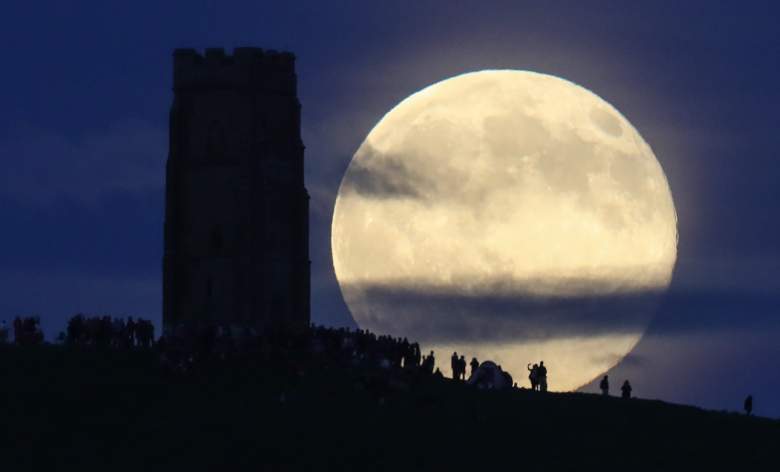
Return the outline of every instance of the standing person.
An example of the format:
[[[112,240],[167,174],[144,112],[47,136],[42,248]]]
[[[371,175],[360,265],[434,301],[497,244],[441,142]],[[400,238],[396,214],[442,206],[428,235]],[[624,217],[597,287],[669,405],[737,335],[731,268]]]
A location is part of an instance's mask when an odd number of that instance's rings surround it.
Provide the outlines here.
[[[625,380],[625,381],[621,388],[622,396],[623,399],[630,399],[631,397],[632,388],[628,380]]]
[[[125,342],[127,346],[131,348],[135,346],[135,340],[137,336],[137,325],[132,316],[129,316],[126,325]]]
[[[429,374],[430,375],[434,373],[435,361],[434,351],[432,350],[431,349],[430,353],[425,359],[423,363],[425,367],[425,372]]]
[[[453,356],[452,354],[451,359],[452,378],[456,381],[459,377],[459,360],[458,356],[456,352],[453,352]]]
[[[538,367],[537,380],[540,391],[545,392],[547,391],[547,370],[544,364],[541,360]]]
[[[473,357],[470,363],[471,371],[471,376],[473,376],[478,368],[479,367],[479,363],[475,356]]]
[[[6,344],[8,339],[8,333],[9,335],[8,329],[6,325],[6,321],[4,319],[0,325],[0,344]]]
[[[13,321],[14,341],[15,345],[19,345],[23,343],[23,339],[24,337],[22,319],[18,316],[16,316]]]
[[[458,363],[460,378],[465,381],[466,379],[466,370],[467,364],[464,355],[461,355]]]
[[[84,318],[82,314],[77,314],[68,321],[66,339],[68,344],[75,345],[81,344],[84,340]]]
[[[532,367],[528,363],[527,368],[529,371],[529,380],[533,391],[536,391],[538,386],[538,365],[534,363]]]
[[[599,386],[602,392],[603,397],[604,396],[608,396],[609,394],[609,384],[608,377],[606,374],[601,381]]]
[[[112,321],[111,344],[116,348],[123,348],[124,344],[126,327],[124,320],[121,318],[114,318]]]
[[[753,399],[752,395],[748,395],[745,400],[744,403],[744,409],[746,413],[746,415],[750,416],[752,412],[753,406]]]
[[[412,358],[413,364],[416,368],[420,365],[421,359],[421,353],[420,349],[419,344],[415,342],[415,343],[412,344],[412,352],[413,350]]]

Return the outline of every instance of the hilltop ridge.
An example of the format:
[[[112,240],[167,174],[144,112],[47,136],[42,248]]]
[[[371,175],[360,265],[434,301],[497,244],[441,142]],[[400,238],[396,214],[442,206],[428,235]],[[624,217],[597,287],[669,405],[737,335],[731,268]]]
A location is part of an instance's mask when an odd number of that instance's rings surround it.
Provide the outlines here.
[[[718,468],[772,459],[780,431],[780,422],[648,400],[624,400],[580,393],[538,393],[525,390],[481,391],[459,382],[378,368],[346,367],[316,360],[300,363],[243,361],[228,365],[216,362],[187,373],[166,371],[154,350],[103,351],[52,346],[0,349],[0,372],[4,373],[0,413],[4,426],[0,440],[3,462],[15,471],[53,465],[65,469],[108,467],[119,470],[214,469],[225,466],[281,470],[486,470],[500,466],[526,470],[583,470],[625,467],[635,470],[701,470],[706,466]]]

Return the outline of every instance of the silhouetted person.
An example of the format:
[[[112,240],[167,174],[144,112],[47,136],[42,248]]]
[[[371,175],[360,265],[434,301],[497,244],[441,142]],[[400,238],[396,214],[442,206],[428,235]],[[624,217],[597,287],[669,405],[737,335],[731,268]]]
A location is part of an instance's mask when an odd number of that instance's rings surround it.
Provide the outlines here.
[[[431,350],[429,355],[424,357],[422,363],[423,371],[429,374],[433,374],[434,372],[435,361],[434,352]]]
[[[0,344],[6,344],[8,340],[8,336],[9,332],[5,320],[3,320],[0,324]]]
[[[459,361],[458,360],[459,375],[460,379],[465,381],[466,371],[467,364],[464,355],[461,355]]]
[[[128,347],[135,347],[135,342],[137,330],[137,325],[135,321],[134,321],[132,317],[128,317],[128,320],[126,324],[125,343]]]
[[[70,319],[67,326],[66,340],[67,344],[76,345],[80,344],[83,340],[84,326],[84,319],[83,315],[77,314]]]
[[[16,316],[13,321],[14,341],[15,344],[19,345],[23,344],[23,329],[21,317]]]
[[[40,327],[40,319],[39,317],[35,317],[34,325],[33,340],[34,344],[42,344],[44,339],[43,333]]]
[[[748,395],[745,400],[744,403],[744,409],[747,415],[751,415],[753,407],[753,399],[752,395]]]
[[[480,365],[476,357],[473,357],[470,363],[471,371],[471,372],[472,377]]]
[[[122,318],[116,318],[112,320],[111,333],[111,344],[116,348],[123,348],[125,343],[124,342],[124,338],[126,330],[126,324]]]
[[[606,374],[601,381],[599,385],[600,388],[603,396],[608,396],[609,394],[609,384],[608,377]]]
[[[96,346],[101,348],[105,348],[110,345],[111,337],[111,329],[112,327],[111,318],[107,316],[104,316],[97,321],[97,326],[95,342]]]
[[[535,391],[538,389],[538,364],[533,364],[533,367],[528,363],[527,368],[529,371],[529,379],[531,386],[532,390]]]
[[[14,320],[14,341],[16,345],[27,346],[41,344],[43,341],[43,334],[39,327],[40,319],[37,317],[27,317],[21,318],[17,316]]]
[[[417,367],[420,365],[421,359],[421,353],[420,349],[419,344],[415,342],[411,345],[412,355],[411,353],[412,365],[413,367]]]
[[[632,388],[628,380],[625,380],[625,381],[621,388],[622,396],[623,399],[629,399],[631,398]]]
[[[547,391],[547,370],[544,364],[541,360],[538,367],[537,379],[540,391],[545,392]]]
[[[456,352],[453,352],[453,355],[451,356],[451,360],[452,378],[457,380],[459,377],[459,360],[458,356]]]
[[[139,319],[136,324],[136,336],[139,346],[144,348],[148,348],[152,347],[153,343],[154,335],[154,327],[149,320]]]

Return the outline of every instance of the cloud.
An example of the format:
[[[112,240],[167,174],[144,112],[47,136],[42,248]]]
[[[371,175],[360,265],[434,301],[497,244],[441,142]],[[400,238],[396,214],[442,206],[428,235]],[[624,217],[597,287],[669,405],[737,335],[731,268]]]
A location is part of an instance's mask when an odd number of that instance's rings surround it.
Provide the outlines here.
[[[615,334],[630,334],[644,331],[659,301],[659,294],[654,292],[617,293],[597,295],[544,296],[529,293],[521,288],[513,289],[510,284],[481,286],[475,290],[462,290],[420,284],[344,284],[343,292],[351,308],[360,315],[360,325],[380,333],[403,334],[424,342],[483,342],[530,341]]]
[[[777,308],[780,304],[780,294],[776,292],[750,292],[742,290],[717,290],[673,291],[667,294],[659,307],[658,314],[651,326],[650,333],[661,336],[688,335],[703,333],[726,333],[740,331],[760,331],[768,329],[780,329],[780,318],[777,314]]]
[[[92,204],[109,195],[120,193],[141,196],[161,191],[164,185],[164,172],[167,148],[165,131],[142,121],[121,121],[101,131],[78,139],[60,134],[35,130],[16,130],[0,143],[0,154],[3,158],[4,171],[0,177],[0,193],[20,202],[44,205],[63,199]]]
[[[386,284],[345,284],[342,291],[352,310],[359,313],[359,325],[380,333],[410,335],[423,342],[480,342],[533,341],[553,339],[647,332],[656,336],[680,336],[771,329],[780,329],[780,318],[775,315],[774,307],[780,306],[780,296],[750,294],[738,292],[700,291],[662,293],[657,291],[609,292],[603,287],[589,286],[597,294],[588,295],[579,290],[568,296],[539,296],[511,283],[482,285],[470,290],[420,284]],[[589,282],[568,281],[562,285],[593,284]],[[524,287],[549,283],[528,281]]]
[[[403,198],[422,198],[421,188],[430,188],[431,184],[418,173],[409,168],[405,162],[411,160],[402,156],[396,156],[378,153],[370,144],[364,143],[359,152],[361,158],[353,161],[349,169],[348,178],[344,179],[341,190],[345,195],[354,192],[366,198],[384,199]]]

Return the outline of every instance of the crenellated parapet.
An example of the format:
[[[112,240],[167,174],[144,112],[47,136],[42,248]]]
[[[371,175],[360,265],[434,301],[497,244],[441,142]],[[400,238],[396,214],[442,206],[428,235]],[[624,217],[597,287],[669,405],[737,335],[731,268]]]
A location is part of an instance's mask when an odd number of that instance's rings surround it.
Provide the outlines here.
[[[282,95],[297,96],[297,80],[295,72],[295,56],[291,53],[247,47],[234,48],[233,55],[226,54],[223,48],[207,48],[204,55],[193,49],[175,49],[174,54],[174,90],[202,89],[207,88],[212,90],[221,88],[253,90]]]

